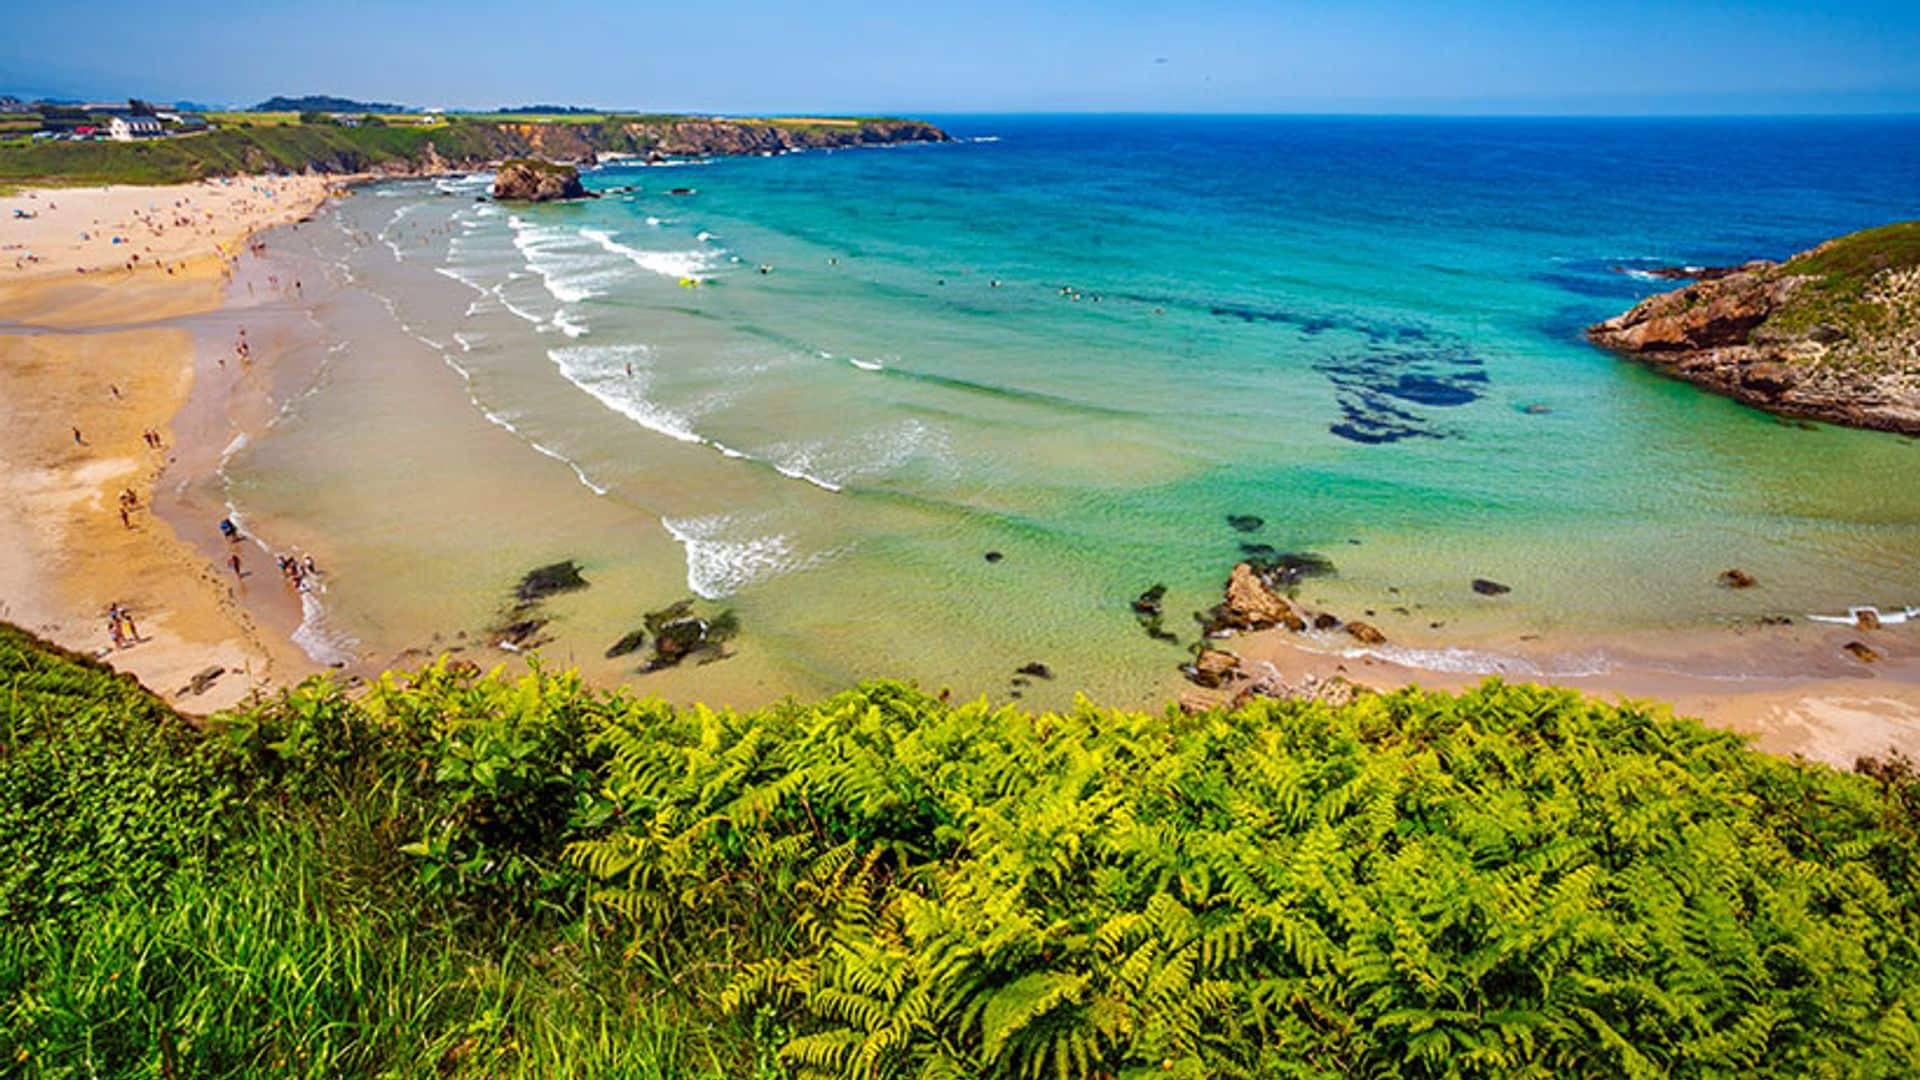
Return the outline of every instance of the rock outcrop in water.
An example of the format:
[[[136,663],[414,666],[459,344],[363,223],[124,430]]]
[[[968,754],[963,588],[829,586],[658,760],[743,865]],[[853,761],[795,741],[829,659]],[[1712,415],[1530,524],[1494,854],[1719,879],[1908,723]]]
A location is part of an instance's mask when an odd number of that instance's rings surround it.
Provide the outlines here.
[[[1848,426],[1920,434],[1920,222],[1905,222],[1837,238],[1780,263],[1757,262],[1645,300],[1626,313],[1587,329],[1588,338],[1602,347],[1640,359],[1689,382],[1777,414],[1822,420]]]
[[[493,198],[501,200],[539,202],[582,199],[591,197],[581,184],[577,167],[529,159],[515,159],[503,163],[498,167],[492,190]]]

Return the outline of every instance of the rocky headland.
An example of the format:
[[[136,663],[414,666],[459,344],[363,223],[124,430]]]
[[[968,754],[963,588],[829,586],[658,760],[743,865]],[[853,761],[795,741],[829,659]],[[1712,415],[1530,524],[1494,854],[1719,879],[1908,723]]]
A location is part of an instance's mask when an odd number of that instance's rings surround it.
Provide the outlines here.
[[[1781,262],[1754,261],[1737,268],[1720,268],[1683,287],[1645,299],[1626,313],[1588,328],[1587,337],[1599,346],[1635,358],[1702,387],[1774,413],[1863,428],[1920,434],[1920,222],[1904,222],[1836,238]]]
[[[477,171],[507,160],[527,158],[586,165],[619,156],[654,161],[670,158],[762,154],[952,140],[942,129],[923,121],[891,118],[738,118],[656,115],[600,115],[579,118],[527,120],[451,115],[410,123],[366,122],[258,123],[231,120],[197,136],[138,142],[24,142],[0,147],[0,183],[161,184],[243,174],[432,175]]]

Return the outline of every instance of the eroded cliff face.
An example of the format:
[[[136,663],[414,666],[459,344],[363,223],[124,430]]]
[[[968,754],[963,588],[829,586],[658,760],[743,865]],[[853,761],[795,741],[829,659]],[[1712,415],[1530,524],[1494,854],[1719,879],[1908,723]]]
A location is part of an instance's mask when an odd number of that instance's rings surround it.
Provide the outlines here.
[[[461,120],[422,134],[419,147],[396,154],[356,144],[350,134],[301,150],[306,159],[295,167],[309,172],[342,174],[377,173],[393,176],[430,175],[487,169],[504,160],[523,159],[590,165],[611,154],[646,158],[723,156],[951,140],[941,129],[921,121],[880,119],[777,121],[671,117],[599,120],[590,122]],[[242,153],[248,171],[269,172],[287,169],[289,162],[256,148]]]
[[[1909,222],[1841,237],[1780,263],[1760,261],[1643,301],[1628,312],[1588,328],[1587,335],[1597,345],[1634,357],[1705,388],[1776,413],[1874,429],[1920,434],[1920,222]]]
[[[672,156],[719,154],[726,155],[868,145],[947,141],[947,135],[931,125],[915,121],[859,121],[837,124],[826,122],[803,128],[764,123],[710,120],[682,120],[663,125],[628,124],[624,129],[636,144]]]
[[[686,118],[655,120],[611,120],[597,123],[511,122],[487,124],[483,137],[493,157],[534,157],[546,160],[591,163],[603,154],[682,156],[740,155],[796,150],[949,141],[949,136],[933,125],[911,120],[823,120],[797,124],[750,120]]]
[[[503,162],[497,170],[492,192],[494,199],[539,202],[579,199],[591,197],[579,180],[578,170],[572,166],[551,164],[543,161],[521,159]]]

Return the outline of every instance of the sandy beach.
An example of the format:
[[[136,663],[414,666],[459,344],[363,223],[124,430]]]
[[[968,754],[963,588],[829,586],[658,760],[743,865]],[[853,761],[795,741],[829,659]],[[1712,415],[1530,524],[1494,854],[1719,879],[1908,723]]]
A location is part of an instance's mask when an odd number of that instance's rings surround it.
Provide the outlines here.
[[[168,321],[219,307],[231,260],[259,230],[304,218],[340,186],[336,178],[235,179],[169,187],[76,188],[27,191],[0,198],[0,449],[0,607],[0,615],[75,649],[102,656],[191,712],[209,712],[311,668],[282,638],[264,633],[218,572],[152,513],[156,480],[174,459],[173,420],[192,386],[195,343],[192,333]],[[106,612],[115,603],[130,614],[132,634],[124,647],[114,647]]]

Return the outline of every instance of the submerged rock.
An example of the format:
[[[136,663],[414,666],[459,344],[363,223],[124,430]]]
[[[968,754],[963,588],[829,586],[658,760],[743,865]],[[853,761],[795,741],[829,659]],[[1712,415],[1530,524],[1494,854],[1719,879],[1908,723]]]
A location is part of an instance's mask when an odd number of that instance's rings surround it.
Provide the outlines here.
[[[1248,561],[1271,586],[1278,588],[1290,587],[1309,577],[1327,576],[1334,573],[1334,565],[1328,557],[1312,552],[1272,552],[1270,548],[1265,552],[1249,556]]]
[[[548,640],[539,635],[549,620],[542,618],[521,618],[512,620],[492,631],[489,636],[493,646],[511,651],[524,651]]]
[[[1742,589],[1752,587],[1757,583],[1755,578],[1746,571],[1736,568],[1731,568],[1720,573],[1718,580],[1724,586],[1736,589]]]
[[[690,658],[698,657],[700,663],[710,663],[728,657],[722,645],[738,633],[738,620],[731,610],[725,610],[709,619],[693,613],[694,602],[689,598],[644,616],[645,630],[653,635],[653,654],[640,671],[648,673],[675,666]]]
[[[646,629],[635,629],[624,635],[606,650],[605,657],[611,659],[630,654],[641,648],[646,642],[648,635]]]
[[[559,593],[584,589],[589,585],[576,562],[570,559],[537,568],[526,573],[515,588],[514,595],[521,606],[533,604]]]
[[[1131,602],[1131,608],[1138,623],[1151,639],[1178,645],[1178,637],[1164,629],[1163,623],[1164,599],[1168,588],[1163,584],[1155,584],[1143,592]]]
[[[1004,557],[1003,553],[997,550],[989,550],[984,556],[985,561],[990,564],[996,564],[1002,561]]]
[[[1163,584],[1155,584],[1144,591],[1132,601],[1131,606],[1135,613],[1140,615],[1159,616],[1163,612],[1163,601],[1168,588]]]
[[[1472,590],[1480,595],[1491,596],[1503,595],[1512,592],[1511,587],[1488,579],[1476,578],[1471,583]]]
[[[1258,530],[1263,527],[1265,523],[1264,519],[1256,515],[1244,514],[1232,514],[1227,516],[1226,521],[1231,528],[1241,533],[1250,533]]]
[[[1617,273],[1663,280],[1681,281],[1690,280],[1716,280],[1749,269],[1766,267],[1766,263],[1755,263],[1744,266],[1670,266],[1645,269],[1616,266],[1610,268]]]
[[[1031,662],[1015,670],[1018,675],[1052,680],[1054,676],[1049,666],[1041,662]]]

